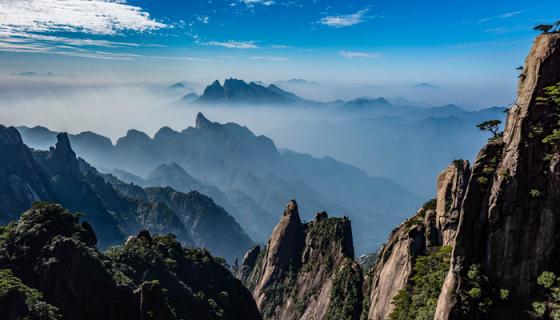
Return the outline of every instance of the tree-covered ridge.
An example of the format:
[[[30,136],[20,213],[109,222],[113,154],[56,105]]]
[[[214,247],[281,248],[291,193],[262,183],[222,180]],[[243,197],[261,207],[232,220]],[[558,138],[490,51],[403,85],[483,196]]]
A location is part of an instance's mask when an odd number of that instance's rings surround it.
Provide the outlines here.
[[[199,249],[186,249],[171,235],[152,237],[147,231],[143,231],[123,245],[113,248],[106,253],[99,252],[96,248],[96,236],[89,224],[80,222],[81,215],[72,213],[57,204],[36,203],[30,210],[21,215],[21,220],[0,229],[0,264],[6,271],[0,272],[0,283],[7,283],[23,294],[22,299],[29,305],[22,309],[52,314],[51,318],[41,317],[29,319],[57,319],[58,313],[65,319],[261,319],[250,293],[228,271],[223,260],[213,258],[207,251]],[[7,305],[14,297],[0,290],[0,306]],[[8,309],[8,320],[16,316],[13,309]]]
[[[40,320],[57,320],[61,319],[57,308],[43,301],[43,296],[39,291],[30,288],[21,282],[21,280],[14,276],[10,269],[0,269],[0,319],[6,319],[15,318],[19,319]]]
[[[147,232],[141,232],[138,236],[132,237],[122,246],[114,247],[107,251],[107,256],[116,264],[116,268],[130,279],[137,286],[147,281],[157,280],[166,293],[168,303],[179,319],[184,315],[190,315],[195,319],[253,319],[258,312],[250,294],[242,285],[240,281],[234,278],[228,270],[224,260],[212,257],[208,251],[203,249],[183,248],[173,235],[152,236]]]

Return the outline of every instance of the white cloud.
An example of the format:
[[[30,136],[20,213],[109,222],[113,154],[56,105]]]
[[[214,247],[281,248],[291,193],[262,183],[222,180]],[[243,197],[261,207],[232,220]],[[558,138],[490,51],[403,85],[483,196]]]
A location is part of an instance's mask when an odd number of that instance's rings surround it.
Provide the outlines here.
[[[198,16],[196,17],[198,21],[204,24],[208,24],[210,20],[210,17],[208,16]]]
[[[233,49],[251,49],[258,48],[254,41],[235,41],[232,40],[224,42],[213,41],[206,43],[207,45],[214,46],[218,46]]]
[[[364,21],[365,15],[368,11],[368,9],[364,9],[352,14],[346,15],[332,16],[328,16],[321,19],[318,23],[332,27],[339,28],[352,26],[360,23]]]
[[[103,36],[116,35],[126,31],[141,32],[154,30],[166,27],[166,25],[153,19],[139,7],[126,4],[126,0],[0,0],[0,51],[38,52],[85,56],[83,57],[130,59],[135,55],[119,54],[111,54],[101,51],[85,50],[80,47],[135,47],[139,44],[97,39],[87,39],[85,35],[99,35]],[[79,37],[61,36],[52,36],[53,32],[75,33]]]
[[[76,32],[105,35],[112,35],[127,30],[141,32],[165,27],[165,25],[150,18],[149,14],[139,7],[126,4],[124,0],[0,0],[0,30],[18,32],[32,32],[30,33],[59,31],[70,32]]]
[[[241,0],[245,5],[251,7],[255,5],[260,5],[269,6],[274,4],[275,2],[271,0]]]
[[[340,51],[339,54],[340,56],[351,59],[354,58],[367,58],[371,59],[374,58],[379,58],[381,55],[379,53],[371,52],[348,51]]]

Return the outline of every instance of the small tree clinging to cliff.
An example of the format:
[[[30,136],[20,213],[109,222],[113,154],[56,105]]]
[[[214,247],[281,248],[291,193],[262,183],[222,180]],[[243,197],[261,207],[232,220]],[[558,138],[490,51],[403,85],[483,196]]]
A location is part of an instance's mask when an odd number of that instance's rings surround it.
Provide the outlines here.
[[[548,24],[541,24],[534,27],[534,30],[539,31],[541,31],[543,33],[549,33],[554,27],[554,25]]]
[[[499,126],[502,122],[499,120],[489,120],[481,123],[477,125],[477,128],[482,131],[487,131],[492,133],[492,139],[496,138],[500,135],[498,131],[499,130]]]

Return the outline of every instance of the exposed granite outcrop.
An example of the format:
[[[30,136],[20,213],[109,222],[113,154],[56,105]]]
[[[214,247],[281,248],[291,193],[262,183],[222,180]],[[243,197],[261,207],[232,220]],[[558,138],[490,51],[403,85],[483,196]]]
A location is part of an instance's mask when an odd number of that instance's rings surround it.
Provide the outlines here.
[[[413,275],[413,268],[417,257],[425,255],[435,251],[438,247],[453,245],[455,240],[456,230],[459,218],[459,209],[463,200],[468,179],[470,175],[470,166],[468,161],[456,160],[438,175],[436,190],[437,198],[428,202],[411,218],[407,220],[392,232],[387,242],[379,251],[377,261],[366,277],[367,285],[367,302],[364,306],[364,315],[367,314],[367,318],[377,320],[388,319],[395,307],[393,301],[396,295],[409,284]]]
[[[253,291],[257,304],[265,319],[358,319],[362,300],[361,291],[362,279],[360,266],[353,260],[354,254],[350,221],[346,218],[330,218],[323,212],[317,215],[317,219],[306,224],[301,222],[296,201],[290,201],[280,222],[274,230],[268,243],[259,256],[245,282]],[[255,251],[250,255],[254,257]]]
[[[437,228],[440,232],[441,236],[440,243],[443,245],[450,245],[454,243],[457,227],[459,220],[459,213],[466,189],[468,181],[470,177],[470,167],[468,161],[464,160],[456,160],[443,171],[437,178],[437,193],[436,218]]]
[[[542,140],[558,129],[558,104],[544,100],[545,88],[557,84],[560,80],[560,33],[542,35],[537,38],[527,59],[520,80],[517,100],[509,112],[503,139],[491,142],[481,151],[475,163],[462,206],[451,268],[441,293],[437,308],[436,319],[494,319],[529,318],[530,303],[538,297],[536,279],[542,271],[558,272],[560,268],[557,257],[560,252],[560,242],[557,235],[560,231],[560,173],[558,165],[558,147]],[[467,271],[474,265],[479,265],[481,271],[488,279],[491,288],[508,290],[509,296],[506,301],[493,301],[490,309],[484,313],[468,308],[468,297],[463,293],[468,290]]]

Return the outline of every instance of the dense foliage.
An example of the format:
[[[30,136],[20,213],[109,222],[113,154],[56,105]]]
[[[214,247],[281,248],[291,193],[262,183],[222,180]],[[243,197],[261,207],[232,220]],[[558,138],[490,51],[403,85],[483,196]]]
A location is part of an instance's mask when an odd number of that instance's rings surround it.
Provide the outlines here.
[[[356,263],[348,259],[335,274],[333,279],[333,283],[331,291],[331,302],[326,317],[327,320],[349,320],[358,319],[361,312],[363,296],[362,289],[362,270]]]
[[[552,272],[544,272],[538,277],[537,281],[538,285],[542,287],[545,291],[544,300],[532,302],[534,303],[532,305],[534,313],[538,318],[543,319],[551,319],[556,320],[560,319],[560,277],[558,277]]]
[[[21,282],[21,280],[14,276],[10,270],[6,269],[0,269],[0,319],[13,319],[46,320],[56,320],[61,319],[57,309],[43,301],[43,295],[38,291],[30,288]]]
[[[128,240],[125,245],[111,248],[106,255],[116,264],[116,268],[138,285],[148,281],[157,280],[166,293],[167,299],[169,304],[179,318],[190,315],[197,319],[253,319],[257,311],[251,296],[238,280],[233,277],[226,268],[225,260],[212,257],[208,251],[201,249],[183,248],[173,235],[157,236],[152,237],[146,232]]]
[[[21,310],[29,310],[28,319],[58,319],[58,313],[65,319],[196,319],[206,320],[223,319],[261,319],[251,294],[229,272],[223,259],[213,258],[207,250],[183,248],[173,235],[152,237],[146,230],[128,240],[126,244],[110,249],[105,255],[95,248],[96,238],[92,228],[86,223],[80,223],[80,215],[72,214],[59,205],[46,203],[35,203],[33,208],[22,215],[20,220],[0,229],[0,264],[5,270],[0,271],[0,313],[2,307],[17,302],[22,305]],[[32,317],[35,313],[41,316]]]
[[[417,258],[413,268],[413,275],[409,284],[404,288],[394,297],[393,302],[395,309],[390,315],[390,320],[408,320],[412,319],[423,320],[433,319],[439,294],[449,268],[451,252],[452,248],[448,246],[443,246],[426,255]]]
[[[550,108],[554,108],[552,114],[554,117],[553,122],[552,131],[546,132],[544,137],[541,142],[551,147],[550,153],[546,154],[545,160],[550,160],[555,152],[556,154],[560,152],[560,82],[555,84],[544,88],[543,96],[537,97],[536,100],[538,105],[543,107]]]

